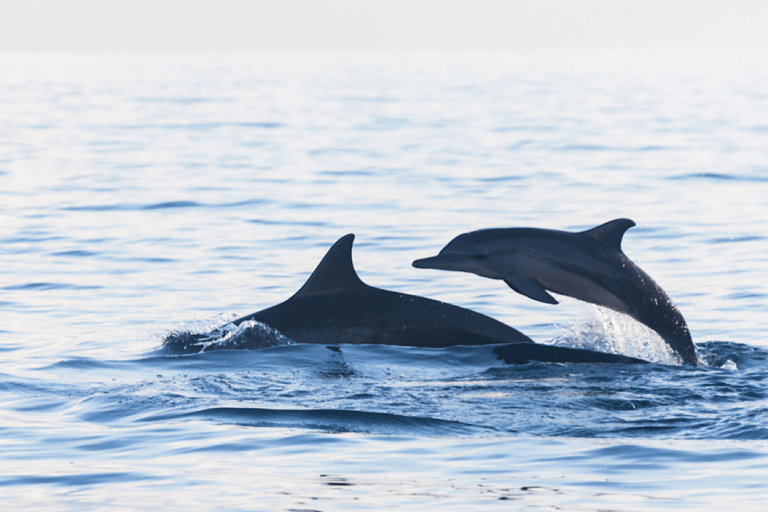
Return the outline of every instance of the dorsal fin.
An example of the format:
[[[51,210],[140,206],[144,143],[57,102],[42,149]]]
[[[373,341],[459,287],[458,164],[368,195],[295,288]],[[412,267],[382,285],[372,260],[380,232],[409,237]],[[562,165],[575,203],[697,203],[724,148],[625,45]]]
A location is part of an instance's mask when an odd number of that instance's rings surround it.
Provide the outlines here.
[[[621,244],[623,236],[628,229],[636,225],[635,222],[629,219],[616,219],[580,233],[586,235],[606,244],[615,249],[621,251]]]
[[[328,292],[357,287],[365,285],[358,276],[353,266],[351,252],[355,234],[348,234],[337,241],[330,249],[306,282],[295,296]]]

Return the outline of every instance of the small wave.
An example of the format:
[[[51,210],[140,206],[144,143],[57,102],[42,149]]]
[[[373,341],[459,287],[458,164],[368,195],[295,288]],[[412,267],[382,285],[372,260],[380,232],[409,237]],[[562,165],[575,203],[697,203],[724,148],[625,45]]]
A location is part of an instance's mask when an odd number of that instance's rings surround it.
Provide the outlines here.
[[[558,147],[557,149],[563,151],[606,151],[618,149],[612,147],[603,145],[581,144],[572,144]]]
[[[42,291],[66,289],[79,290],[92,290],[102,288],[99,286],[85,286],[66,283],[36,282],[26,283],[4,287],[0,288],[4,290],[37,290]]]
[[[130,209],[122,205],[93,205],[91,206],[78,206],[64,207],[63,210],[68,211],[92,211],[99,212]]]
[[[7,352],[11,352],[16,351],[24,347],[19,344],[13,344],[3,343],[0,347],[0,353]],[[10,331],[0,329],[0,334],[8,333]],[[11,304],[0,301],[0,308],[6,304]]]
[[[478,178],[478,181],[486,183],[504,183],[524,181],[528,178],[524,176],[509,175],[502,176],[484,177]]]
[[[0,486],[24,486],[57,485],[67,487],[72,487],[81,488],[85,486],[91,486],[107,484],[115,484],[148,480],[154,478],[150,476],[132,472],[104,472],[102,473],[83,473],[68,475],[51,475],[47,476],[35,475],[20,475],[8,477],[0,479]]]
[[[163,97],[157,96],[153,97],[147,96],[140,96],[135,98],[136,101],[141,102],[149,102],[172,103],[190,104],[199,103],[217,102],[228,101],[222,98],[200,97]]]
[[[760,183],[768,181],[768,177],[757,175],[742,175],[718,173],[690,173],[686,174],[681,174],[669,177],[670,180],[682,181],[686,181],[694,179],[700,179],[720,181],[730,181],[753,182],[760,182]]]
[[[612,460],[635,465],[658,467],[662,464],[674,464],[682,461],[699,464],[709,464],[735,461],[740,462],[762,458],[762,454],[736,448],[730,450],[726,449],[713,452],[703,452],[698,450],[673,449],[661,447],[632,444],[622,444],[611,446],[595,448],[587,451],[585,455],[592,463],[603,460]]]
[[[477,426],[455,421],[378,412],[370,412],[354,410],[319,409],[275,409],[228,407],[214,407],[191,412],[163,413],[144,417],[142,421],[163,421],[188,418],[204,419],[221,423],[242,426],[268,428],[299,428],[337,433],[348,432],[403,435],[437,436],[456,435],[496,432],[492,427]]]
[[[164,202],[145,206],[141,209],[146,210],[167,209],[174,208],[187,208],[198,207],[202,206],[201,204],[193,201],[172,201],[168,202]]]
[[[257,224],[266,225],[289,226],[325,227],[326,226],[326,222],[318,221],[303,220],[301,221],[291,220],[269,219],[260,218],[256,219],[251,219],[246,222]]]
[[[178,260],[172,258],[150,257],[143,258],[130,258],[134,261],[140,261],[150,263],[174,263],[178,261]]]
[[[90,251],[80,250],[73,250],[69,251],[65,251],[50,253],[54,256],[73,257],[89,257],[98,255],[98,253]]]
[[[113,363],[94,359],[81,357],[75,359],[63,360],[41,368],[41,370],[45,370],[57,368],[61,368],[79,370],[104,369],[113,369]]]
[[[755,242],[764,240],[766,238],[763,236],[744,236],[742,237],[714,238],[709,240],[709,243],[714,244],[732,243],[749,242]]]
[[[194,208],[207,206],[199,202],[182,200],[171,201],[149,204],[122,204],[100,205],[70,206],[62,209],[66,211],[90,211],[94,212],[117,211],[155,210],[182,208]]]
[[[701,359],[703,363],[712,368],[719,368],[727,370],[740,370],[754,368],[764,368],[768,357],[768,352],[765,348],[732,342],[722,341],[707,341],[698,345],[698,351],[701,355]]]
[[[247,200],[224,203],[203,203],[196,201],[183,200],[146,204],[124,203],[101,205],[92,205],[70,206],[62,208],[65,211],[106,212],[107,211],[145,211],[160,210],[182,208],[233,208],[263,204],[267,201],[263,199],[249,199]]]

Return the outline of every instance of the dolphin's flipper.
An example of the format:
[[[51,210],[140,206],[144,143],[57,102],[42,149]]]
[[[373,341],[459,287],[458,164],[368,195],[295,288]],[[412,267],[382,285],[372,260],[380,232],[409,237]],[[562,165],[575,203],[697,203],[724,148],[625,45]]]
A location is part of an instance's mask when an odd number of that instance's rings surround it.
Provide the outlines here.
[[[548,293],[542,284],[536,280],[531,278],[520,276],[510,276],[503,279],[506,284],[515,291],[534,300],[550,304],[558,304],[558,301]]]
[[[626,231],[630,228],[636,225],[635,222],[629,219],[616,219],[580,233],[588,236],[608,245],[616,250],[621,251],[621,242]]]

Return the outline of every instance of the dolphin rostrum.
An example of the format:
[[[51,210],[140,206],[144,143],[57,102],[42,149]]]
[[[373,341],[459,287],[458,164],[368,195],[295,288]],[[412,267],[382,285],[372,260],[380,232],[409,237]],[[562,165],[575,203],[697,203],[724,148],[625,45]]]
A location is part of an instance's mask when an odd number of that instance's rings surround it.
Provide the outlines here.
[[[657,332],[673,350],[677,352],[686,364],[697,365],[698,360],[689,330],[683,316],[666,293],[621,251],[621,243],[624,233],[636,223],[628,219],[617,219],[591,229],[577,233],[554,230],[530,228],[509,228],[485,229],[459,235],[446,245],[437,256],[413,261],[413,267],[461,271],[503,281],[511,288],[519,293],[535,300],[551,304],[558,303],[546,290],[612,309],[630,316]]]
[[[354,236],[350,234],[341,238],[333,245],[304,285],[290,298],[279,304],[233,321],[229,326],[254,321],[264,324],[296,342],[322,344],[379,344],[433,348],[442,348],[459,345],[471,346],[500,345],[493,350],[497,356],[509,363],[526,363],[532,360],[546,362],[638,363],[643,361],[627,357],[584,350],[536,344],[524,334],[499,321],[467,309],[430,299],[371,287],[360,279],[353,266],[351,254]],[[175,333],[167,336],[164,345],[170,354],[181,354],[233,348],[262,348],[263,340],[247,338],[236,345],[218,342],[224,337],[225,329],[220,328],[207,334]]]

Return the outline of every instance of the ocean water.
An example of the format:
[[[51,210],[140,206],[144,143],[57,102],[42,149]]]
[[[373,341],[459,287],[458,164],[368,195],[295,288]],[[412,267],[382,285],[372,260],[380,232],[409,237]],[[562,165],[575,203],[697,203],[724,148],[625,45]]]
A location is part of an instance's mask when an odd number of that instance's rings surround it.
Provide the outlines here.
[[[768,494],[768,149],[768,61],[758,56],[723,54],[291,54],[245,55],[13,54],[0,54],[0,508],[33,510],[417,510],[764,510]],[[431,348],[293,345],[168,357],[161,344],[169,333],[204,332],[284,300],[300,287],[335,240],[355,232],[354,263],[362,280],[374,286],[447,301],[497,318],[541,342],[644,357],[650,365],[504,364],[486,347]],[[411,268],[412,260],[432,255],[459,233],[482,228],[522,226],[582,230],[622,216],[638,223],[624,237],[623,250],[667,291],[685,316],[704,365],[683,367],[655,334],[616,314],[566,298],[558,307],[531,301],[500,283],[472,275]]]

